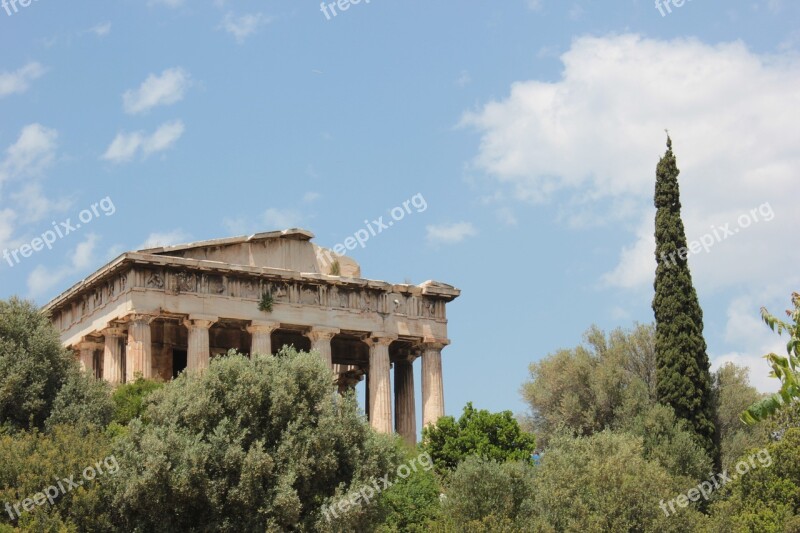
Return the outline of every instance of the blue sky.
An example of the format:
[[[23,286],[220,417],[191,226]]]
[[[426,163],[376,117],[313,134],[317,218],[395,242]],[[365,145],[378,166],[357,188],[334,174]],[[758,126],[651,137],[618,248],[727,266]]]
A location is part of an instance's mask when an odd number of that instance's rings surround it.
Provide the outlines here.
[[[669,127],[678,157],[688,238],[709,243],[689,258],[705,316],[706,337],[714,364],[730,360],[753,367],[753,382],[766,391],[771,384],[759,355],[780,348],[782,342],[758,322],[758,307],[784,310],[797,283],[800,164],[800,5],[784,0],[714,2],[690,0],[663,16],[651,1],[594,2],[542,0],[459,3],[371,0],[326,18],[318,3],[208,0],[165,0],[74,3],[36,0],[0,16],[0,250],[13,250],[88,208],[87,223],[16,264],[0,260],[0,298],[18,294],[43,303],[122,252],[148,243],[169,244],[299,226],[314,231],[318,245],[332,246],[415,195],[422,194],[428,204],[352,253],[365,277],[398,282],[444,281],[464,291],[449,307],[451,346],[444,351],[446,410],[457,415],[467,400],[489,410],[525,411],[518,391],[530,363],[559,348],[575,346],[591,323],[606,329],[652,321],[653,231],[652,191],[655,167]]]

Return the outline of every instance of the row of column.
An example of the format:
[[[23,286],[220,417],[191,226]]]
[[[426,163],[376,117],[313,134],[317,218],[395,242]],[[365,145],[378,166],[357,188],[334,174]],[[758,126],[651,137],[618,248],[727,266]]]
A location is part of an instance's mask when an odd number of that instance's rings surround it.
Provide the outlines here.
[[[398,433],[412,444],[416,438],[415,388],[412,358],[395,361],[394,406],[392,404],[390,346],[398,337],[374,332],[366,342],[370,349],[367,410],[371,426],[379,432],[392,433],[394,424]],[[103,346],[103,378],[113,385],[134,380],[138,373],[145,378],[152,378],[152,344],[150,324],[155,317],[148,315],[133,315],[129,321],[126,333],[124,328],[116,326],[102,330],[105,340]],[[443,382],[441,352],[447,344],[447,340],[425,339],[422,344],[422,394],[423,426],[434,423],[444,414]],[[219,317],[192,315],[184,321],[188,331],[187,371],[199,372],[208,367],[210,359],[209,330]],[[281,323],[253,321],[246,329],[252,336],[251,354],[272,354],[271,336]],[[329,368],[333,369],[331,341],[340,329],[313,326],[309,334],[312,350],[318,352]],[[93,355],[99,344],[85,341],[79,347],[81,364],[86,371],[92,368]],[[123,341],[127,336],[126,352],[123,358]]]

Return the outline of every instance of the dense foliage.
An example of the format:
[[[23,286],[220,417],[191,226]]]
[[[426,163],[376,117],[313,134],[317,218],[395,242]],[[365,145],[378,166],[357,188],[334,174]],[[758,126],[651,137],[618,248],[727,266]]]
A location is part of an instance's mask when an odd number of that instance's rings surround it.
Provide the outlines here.
[[[672,143],[668,136],[666,153],[659,161],[656,174],[655,197],[656,216],[655,221],[656,257],[657,265],[654,284],[655,294],[652,305],[656,324],[657,396],[660,402],[671,407],[679,418],[687,421],[710,455],[717,457],[717,438],[714,422],[714,407],[711,378],[703,331],[703,316],[692,280],[687,258],[687,243],[682,218],[678,178],[679,172],[672,149]]]
[[[637,325],[632,331],[614,330],[608,337],[594,326],[584,334],[584,343],[572,349],[562,349],[530,365],[530,378],[522,385],[522,394],[530,408],[530,423],[541,444],[546,444],[551,436],[565,428],[579,435],[589,435],[618,425],[620,419],[626,419],[646,410],[655,400],[655,367],[654,328],[648,325]]]
[[[43,428],[59,392],[66,382],[75,363],[71,355],[62,347],[57,334],[46,317],[30,302],[14,298],[7,301],[0,301],[0,385],[0,425],[13,429]]]
[[[509,460],[528,460],[535,449],[535,440],[533,435],[523,431],[510,411],[492,413],[486,410],[477,410],[469,402],[464,408],[462,416],[457,420],[448,416],[440,418],[436,425],[424,428],[421,448],[432,457],[438,473],[444,475],[453,470],[468,456],[474,455],[503,462]]]
[[[46,319],[30,304],[15,299],[0,306],[14,311],[0,315],[0,414],[0,504],[9,504],[0,515],[0,533],[23,531],[264,531],[493,532],[620,531],[775,532],[800,531],[800,402],[787,402],[770,420],[747,426],[737,416],[759,398],[744,369],[728,364],[714,373],[712,393],[725,470],[769,452],[771,461],[747,472],[704,499],[667,514],[663,505],[699,485],[713,470],[712,461],[690,421],[678,417],[671,406],[658,403],[655,328],[646,324],[608,334],[591,327],[580,346],[547,356],[532,365],[522,392],[532,411],[526,423],[534,433],[526,433],[510,412],[493,413],[467,404],[460,418],[444,417],[423,431],[423,441],[416,450],[371,430],[352,395],[340,396],[334,392],[329,369],[317,356],[285,349],[277,356],[245,357],[235,353],[214,360],[202,375],[185,373],[169,384],[140,379],[111,391],[108,385],[80,372],[71,354],[62,350]],[[41,505],[32,500],[59,480],[81,479],[81,471],[105,459],[106,473]],[[392,481],[369,500],[340,511],[337,505],[383,477]],[[399,478],[400,467],[424,457],[426,466]],[[531,460],[534,444],[544,450],[537,464]]]
[[[319,510],[343,494],[393,470],[400,458],[392,440],[373,433],[360,415],[353,396],[338,398],[333,391],[330,371],[319,357],[285,348],[279,357],[259,356],[252,359],[233,353],[218,359],[201,375],[184,374],[147,398],[146,425],[134,418],[127,433],[115,446],[121,472],[114,479],[110,504],[117,526],[126,531],[235,531],[278,530],[317,531],[331,528],[362,529],[375,522],[375,506],[355,507],[328,522]],[[154,501],[159,502],[159,513],[150,512]]]

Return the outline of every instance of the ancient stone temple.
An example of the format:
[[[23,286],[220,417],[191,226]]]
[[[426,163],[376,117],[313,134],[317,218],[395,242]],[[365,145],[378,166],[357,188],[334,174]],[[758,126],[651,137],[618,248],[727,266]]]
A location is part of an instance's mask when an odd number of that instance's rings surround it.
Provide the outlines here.
[[[373,428],[388,433],[395,431],[412,443],[416,438],[414,362],[421,358],[423,424],[433,423],[444,414],[441,350],[448,344],[446,304],[460,295],[458,288],[431,280],[417,286],[362,279],[359,265],[346,256],[339,256],[312,243],[313,234],[301,228],[125,253],[48,303],[46,307],[65,345],[74,349],[84,369],[115,384],[133,380],[135,375],[172,379],[184,370],[199,371],[208,366],[210,359],[234,349],[247,354],[272,354],[285,345],[317,352],[331,368],[341,391],[366,378],[365,410]]]

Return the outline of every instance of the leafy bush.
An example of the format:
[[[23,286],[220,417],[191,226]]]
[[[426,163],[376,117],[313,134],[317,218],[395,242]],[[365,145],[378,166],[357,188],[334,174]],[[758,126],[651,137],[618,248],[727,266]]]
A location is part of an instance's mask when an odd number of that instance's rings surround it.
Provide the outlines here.
[[[437,424],[424,428],[421,448],[432,456],[437,473],[445,476],[467,457],[473,455],[502,462],[510,460],[528,460],[536,447],[533,435],[523,432],[511,412],[492,413],[486,410],[476,410],[469,402],[458,421],[449,416],[440,418]]]
[[[0,437],[0,503],[12,506],[58,485],[58,480],[69,479],[79,482],[85,469],[110,456],[110,442],[103,432],[72,426],[56,426],[47,434],[34,430]],[[17,520],[16,512],[12,510],[15,520],[11,519],[7,508],[0,512],[0,523],[9,526],[15,525],[25,531],[61,531],[68,527],[70,531],[89,531],[111,527],[108,518],[108,509],[103,507],[102,488],[112,478],[107,475],[99,475],[93,482],[84,482],[80,488],[71,487],[67,482],[62,481],[65,492],[54,499],[53,506],[46,502],[26,513],[20,504],[21,517]]]
[[[667,517],[660,507],[660,502],[670,500],[689,489],[680,478],[673,477],[656,461],[644,459],[644,451],[641,439],[628,435],[605,431],[589,437],[556,436],[536,469],[534,498],[529,507],[529,520],[526,531],[627,531],[680,532],[691,531],[695,524],[702,521],[702,515],[690,507],[677,509],[676,514]]]
[[[528,512],[528,508],[534,495],[534,467],[529,463],[518,461],[501,463],[496,461],[475,456],[466,458],[450,476],[443,506],[444,514],[448,515],[458,531],[525,531],[523,524]]]
[[[786,431],[781,440],[770,444],[765,448],[766,453],[761,452],[765,458],[769,457],[772,462],[754,462],[759,467],[751,469],[723,487],[720,493],[720,498],[711,506],[712,525],[707,531],[746,532],[779,532],[792,531],[797,526],[800,513],[800,428],[791,428]],[[739,459],[748,462],[748,456],[755,451],[751,450]]]
[[[93,428],[105,428],[112,419],[114,408],[111,398],[111,389],[107,382],[95,378],[80,371],[76,364],[69,369],[66,381],[59,391],[53,403],[52,411],[45,424],[48,431],[58,425],[68,425],[88,431]]]
[[[67,380],[70,369],[76,365],[73,357],[61,345],[60,339],[49,321],[32,303],[15,298],[5,301],[0,300],[0,393],[0,425],[15,429],[43,428],[60,389]]]
[[[280,357],[258,356],[251,360],[235,353],[213,360],[209,368],[200,375],[185,373],[150,396],[146,410],[147,425],[134,418],[128,427],[129,432],[114,442],[121,472],[115,477],[110,505],[117,529],[128,531],[287,531],[339,531],[372,529],[378,518],[376,506],[355,506],[347,512],[331,513],[326,521],[322,507],[339,501],[339,497],[391,472],[401,459],[392,439],[373,432],[362,417],[352,394],[343,398],[335,394],[328,366],[317,356],[284,348]],[[158,513],[153,513],[153,502],[158,502]]]
[[[133,419],[142,415],[144,411],[145,402],[145,398],[155,391],[163,387],[164,383],[153,380],[138,377],[134,382],[125,384],[118,387],[114,392],[112,398],[114,407],[113,420],[121,425],[126,425]]]
[[[381,533],[397,532],[418,533],[427,533],[438,523],[442,520],[440,501],[441,487],[433,471],[422,468],[416,468],[406,479],[400,479],[392,486],[381,493],[378,503],[381,516],[381,525],[377,530]],[[419,451],[407,452],[406,463],[416,460]]]

